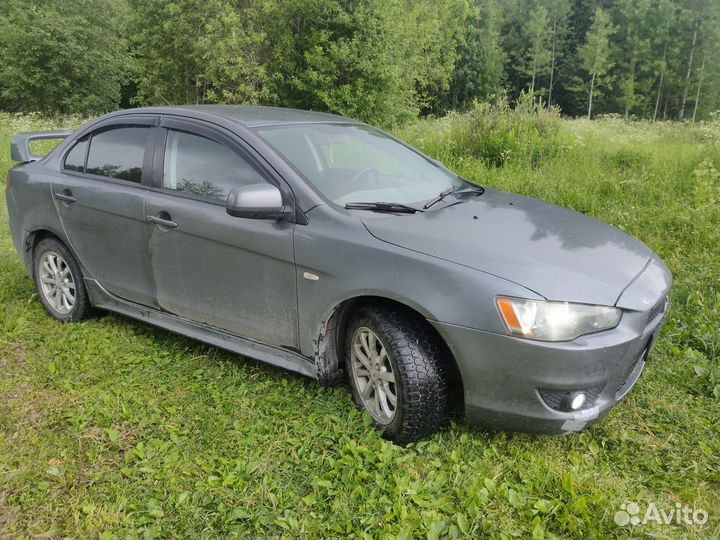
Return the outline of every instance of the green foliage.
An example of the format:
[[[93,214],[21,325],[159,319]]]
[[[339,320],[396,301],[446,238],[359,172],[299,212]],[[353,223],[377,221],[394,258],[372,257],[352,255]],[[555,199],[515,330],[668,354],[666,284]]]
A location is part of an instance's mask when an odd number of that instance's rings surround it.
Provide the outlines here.
[[[531,94],[534,94],[536,78],[548,68],[552,58],[551,46],[552,38],[552,28],[548,11],[544,6],[539,6],[531,12],[529,17],[523,26],[523,39],[528,44],[525,54],[524,62],[522,68],[525,74],[530,76],[531,80],[529,89]]]
[[[528,91],[573,117],[589,109],[589,93],[593,94],[593,110],[596,114],[619,113],[625,117],[705,119],[720,106],[720,2],[705,0],[460,0],[41,0],[7,0],[0,18],[0,110],[95,113],[136,104],[240,103],[288,106],[339,113],[385,126],[394,126],[418,117],[467,110],[474,101],[506,96],[513,103]]]
[[[115,109],[120,102],[122,86],[128,78],[130,64],[126,57],[126,50],[123,13],[112,0],[69,0],[62,2],[47,1],[32,4],[19,0],[6,0],[0,18],[0,55],[3,59],[0,65],[0,110],[21,111],[98,113]]]
[[[616,30],[606,12],[598,8],[592,25],[588,33],[586,42],[579,50],[584,69],[590,74],[603,75],[613,66],[610,59],[609,38]]]
[[[647,70],[652,69],[652,65],[644,63],[642,59],[647,57],[651,50],[651,41],[652,35],[659,30],[653,25],[646,23],[654,16],[653,4],[652,0],[618,0],[616,7],[618,14],[615,19],[624,30],[617,38],[619,42],[616,46],[621,50],[616,52],[619,62],[619,90],[618,103],[626,118],[630,111],[640,109],[647,111],[652,95],[651,89],[647,84],[653,79]],[[661,34],[664,26],[661,22],[660,27]]]
[[[609,71],[613,64],[610,55],[610,37],[616,30],[608,14],[603,9],[597,8],[592,25],[587,34],[585,43],[578,49],[583,68],[590,76],[588,119],[591,115],[593,95],[600,87],[601,78]]]
[[[465,31],[460,33],[458,39],[458,57],[449,90],[442,105],[446,109],[458,110],[467,108],[475,100],[482,101],[503,93],[504,66],[506,59],[501,44],[500,34],[501,26],[501,9],[497,0],[478,0],[471,5],[465,25]]]
[[[430,107],[447,88],[455,61],[454,29],[462,19],[463,4],[446,0],[440,2],[397,0],[364,0],[359,2],[344,0],[291,0],[283,2],[250,1],[242,4],[220,0],[180,0],[171,2],[154,0],[133,3],[134,46],[139,53],[139,103],[214,103],[218,102],[263,103],[334,112],[388,126],[416,117],[422,108]]]
[[[492,102],[475,102],[472,109],[465,115],[454,114],[437,121],[442,127],[430,135],[436,140],[430,153],[445,161],[453,162],[466,159],[478,159],[487,166],[498,167],[512,162],[525,164],[531,166],[543,159],[564,151],[563,136],[561,129],[562,122],[556,109],[547,110],[530,94],[522,94],[515,108],[511,108],[506,100],[498,99]],[[419,129],[426,135],[427,131],[422,122],[406,128],[403,132],[412,140],[421,137],[414,129]]]
[[[426,18],[427,2],[368,0],[359,2],[335,1],[328,2],[297,0],[267,7],[263,18],[279,46],[272,52],[270,68],[275,75],[270,82],[277,104],[316,110],[326,110],[385,125],[389,125],[416,117],[421,105],[419,89],[445,84],[450,74],[443,66],[442,36],[437,29],[442,19],[436,17]]]
[[[138,57],[138,94],[136,101],[141,104],[158,104],[215,103],[222,102],[255,104],[267,95],[264,85],[267,78],[266,71],[258,56],[267,37],[255,19],[255,13],[248,7],[221,0],[178,0],[170,2],[163,0],[132,0],[133,49]]]
[[[720,122],[689,125],[628,122],[615,118],[563,121],[527,103],[521,116],[501,105],[436,120],[424,120],[396,131],[470,180],[580,210],[639,237],[662,256],[673,272],[672,306],[666,326],[637,386],[601,423],[586,432],[563,438],[486,432],[458,423],[429,439],[402,449],[382,440],[353,405],[348,388],[324,389],[311,381],[114,314],[79,324],[59,324],[46,316],[9,237],[3,188],[0,200],[0,537],[187,538],[627,538],[717,537],[720,484],[719,308],[720,242]],[[620,528],[613,521],[614,513],[631,500],[670,511],[678,503],[710,512],[706,525],[652,524]],[[50,119],[0,114],[0,145],[6,149],[14,132],[77,126],[79,118]],[[531,159],[512,154],[500,165],[483,157],[481,142],[469,125],[511,148],[535,148],[539,131],[555,142]],[[7,150],[0,157],[0,169],[10,166]]]

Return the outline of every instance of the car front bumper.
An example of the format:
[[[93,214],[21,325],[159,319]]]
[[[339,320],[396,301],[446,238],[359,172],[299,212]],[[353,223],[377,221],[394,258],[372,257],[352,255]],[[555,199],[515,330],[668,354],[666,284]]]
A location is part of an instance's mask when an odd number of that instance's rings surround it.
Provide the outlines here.
[[[492,429],[551,434],[578,432],[602,419],[617,402],[623,398],[639,378],[649,353],[656,341],[662,325],[660,320],[646,332],[638,336],[628,336],[620,329],[584,337],[569,343],[538,342],[439,323],[434,324],[450,346],[460,369],[464,391],[465,418],[469,423]],[[580,410],[569,412],[558,410],[550,396],[580,391],[588,394],[588,401]]]
[[[627,394],[640,377],[650,352],[657,341],[669,308],[668,297],[671,277],[664,264],[658,259],[624,292],[617,305],[626,304],[621,321],[616,328],[584,336],[568,342],[542,342],[493,333],[439,322],[432,322],[452,351],[462,378],[466,422],[486,428],[548,434],[560,434],[576,432],[590,426],[606,416],[610,409]],[[562,410],[560,396],[567,396],[574,392],[584,392],[588,397],[587,402],[577,411]]]

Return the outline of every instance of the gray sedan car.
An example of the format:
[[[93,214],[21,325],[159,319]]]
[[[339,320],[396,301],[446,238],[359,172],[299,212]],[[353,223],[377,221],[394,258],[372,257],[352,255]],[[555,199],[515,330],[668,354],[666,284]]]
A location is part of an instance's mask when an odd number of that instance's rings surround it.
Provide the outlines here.
[[[61,321],[81,321],[98,309],[114,311],[317,379],[323,386],[349,380],[355,400],[388,439],[404,444],[432,434],[454,413],[463,414],[468,422],[491,428],[544,433],[571,433],[597,422],[630,390],[640,376],[667,312],[671,275],[661,259],[637,239],[586,216],[532,199],[470,184],[432,159],[376,128],[338,116],[280,108],[225,106],[190,106],[127,110],[105,115],[75,132],[22,133],[13,139],[12,156],[19,163],[9,172],[7,198],[12,236],[49,315]],[[43,138],[65,139],[46,158],[31,154],[28,142]]]

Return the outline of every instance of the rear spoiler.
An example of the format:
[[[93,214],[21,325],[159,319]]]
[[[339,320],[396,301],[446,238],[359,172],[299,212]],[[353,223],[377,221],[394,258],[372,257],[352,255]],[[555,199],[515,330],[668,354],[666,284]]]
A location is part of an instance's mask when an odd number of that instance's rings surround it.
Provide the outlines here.
[[[11,143],[11,160],[25,163],[40,160],[43,156],[36,156],[32,154],[29,147],[29,143],[36,140],[65,139],[73,133],[72,131],[46,131],[40,132],[21,133],[14,136]]]

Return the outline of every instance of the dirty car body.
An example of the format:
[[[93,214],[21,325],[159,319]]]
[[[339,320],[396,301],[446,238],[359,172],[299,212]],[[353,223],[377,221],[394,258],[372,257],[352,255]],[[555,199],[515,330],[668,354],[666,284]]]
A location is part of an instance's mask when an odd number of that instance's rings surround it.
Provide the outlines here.
[[[338,383],[348,369],[345,336],[353,311],[362,305],[406,313],[442,343],[453,375],[450,386],[459,393],[467,422],[491,428],[553,434],[578,431],[598,421],[631,389],[640,375],[667,313],[671,276],[663,261],[646,246],[623,232],[575,212],[521,196],[474,187],[429,158],[377,129],[339,116],[286,109],[230,106],[191,106],[126,110],[103,116],[75,132],[50,134],[66,138],[47,158],[35,159],[27,148],[33,134],[15,138],[14,157],[22,163],[10,171],[7,201],[13,240],[34,279],[33,252],[39,241],[50,236],[64,244],[77,263],[92,306],[121,313],[314,378],[327,385]],[[414,183],[415,169],[428,177]],[[215,171],[211,180],[203,179],[208,169]]]

